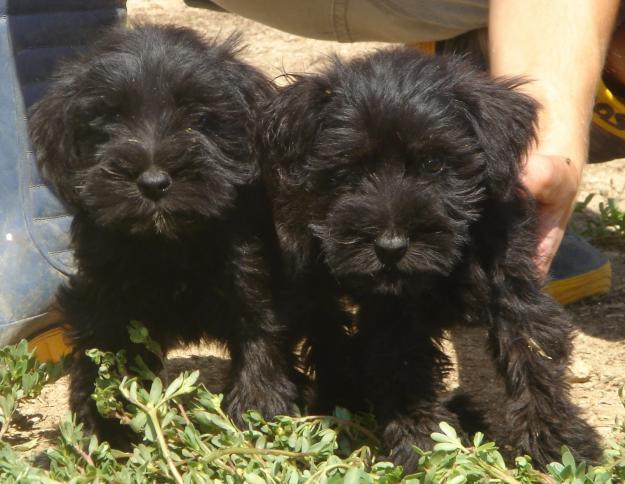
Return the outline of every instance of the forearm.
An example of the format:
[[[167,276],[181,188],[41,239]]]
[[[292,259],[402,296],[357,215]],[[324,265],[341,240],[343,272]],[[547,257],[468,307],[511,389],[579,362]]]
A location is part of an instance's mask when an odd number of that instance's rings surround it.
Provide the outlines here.
[[[521,88],[536,99],[541,105],[538,122],[537,144],[529,152],[523,175],[523,182],[538,204],[537,236],[538,240],[536,259],[539,274],[545,275],[558,248],[568,222],[580,183],[582,170],[588,155],[589,127],[596,87],[601,74],[605,55],[618,5],[618,0],[490,0],[489,36],[491,73],[497,76],[522,76],[532,80]]]
[[[569,157],[579,176],[587,157],[589,127],[595,90],[600,76],[616,10],[619,2],[614,0],[490,0],[489,38],[491,70],[494,75],[521,75],[533,80],[522,89],[538,100],[542,106],[539,118],[538,142],[535,151],[547,155],[559,155]]]

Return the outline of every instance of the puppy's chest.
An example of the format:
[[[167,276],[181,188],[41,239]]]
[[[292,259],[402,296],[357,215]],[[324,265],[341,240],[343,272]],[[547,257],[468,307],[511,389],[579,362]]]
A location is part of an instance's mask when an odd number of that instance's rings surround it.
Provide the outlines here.
[[[114,267],[109,266],[107,272],[108,284],[114,285],[125,305],[137,308],[144,314],[154,316],[172,312],[188,311],[212,304],[219,304],[231,283],[232,276],[228,271],[224,260],[207,259],[201,256],[190,254],[186,257],[164,257],[150,259],[120,260]]]
[[[403,296],[378,298],[374,297],[363,298],[359,297],[341,298],[342,302],[350,301],[344,306],[353,317],[355,331],[375,328],[376,332],[381,330],[402,332],[410,328],[418,329],[437,335],[441,330],[448,329],[458,325],[467,324],[467,319],[474,320],[476,308],[467,303],[465,294],[461,291],[441,291],[436,294],[414,294]]]

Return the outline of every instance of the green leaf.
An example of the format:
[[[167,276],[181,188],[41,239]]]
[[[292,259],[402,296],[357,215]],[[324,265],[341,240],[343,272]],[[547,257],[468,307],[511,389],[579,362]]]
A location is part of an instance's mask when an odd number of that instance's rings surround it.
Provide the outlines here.
[[[142,432],[144,427],[146,424],[148,418],[146,412],[141,411],[135,415],[131,420],[130,425],[133,430],[137,433]]]
[[[442,442],[434,445],[434,450],[437,451],[450,452],[455,451],[459,449],[458,445],[456,443],[448,442]]]
[[[161,379],[157,377],[153,380],[150,391],[149,396],[149,402],[156,406],[161,399],[162,393],[163,388]]]
[[[344,420],[351,420],[352,416],[350,412],[346,409],[342,407],[336,407],[334,411],[334,414],[336,418]]]
[[[436,432],[433,432],[430,437],[436,442],[449,442],[452,440],[447,435]]]
[[[245,481],[246,482],[252,484],[266,484],[266,481],[257,475],[255,474],[248,473],[244,475]]]
[[[556,477],[560,476],[565,468],[566,467],[562,464],[557,462],[549,463],[546,467],[548,471],[552,476]]]
[[[168,399],[174,395],[180,388],[181,387],[185,377],[184,374],[180,374],[167,388],[165,392],[164,399]]]
[[[226,431],[232,431],[232,425],[227,421],[220,416],[215,414],[199,411],[193,413],[194,417],[200,425],[211,428],[217,427],[222,429]]]
[[[566,466],[568,466],[575,470],[576,466],[575,460],[569,449],[566,447],[562,447],[562,463]]]
[[[147,440],[151,442],[155,442],[157,440],[157,436],[156,431],[152,423],[153,422],[147,422],[147,424],[144,429],[144,435]]]
[[[199,376],[199,372],[200,371],[196,370],[188,375],[184,373],[180,374],[167,388],[165,394],[165,399],[169,399],[180,395],[187,394],[193,391],[194,387],[193,386],[197,380]]]
[[[170,410],[170,411],[166,413],[161,422],[161,427],[164,429],[172,423],[173,421],[177,416],[176,412],[174,410]]]
[[[444,434],[448,436],[453,439],[457,439],[457,434],[454,428],[449,425],[448,423],[444,422],[440,422],[439,425]]]
[[[461,475],[457,475],[448,481],[448,484],[462,484],[466,482],[467,482],[467,480],[465,476]]]
[[[363,469],[355,468],[350,468],[346,473],[344,477],[342,482],[345,484],[357,484],[361,482],[368,482],[366,474]]]

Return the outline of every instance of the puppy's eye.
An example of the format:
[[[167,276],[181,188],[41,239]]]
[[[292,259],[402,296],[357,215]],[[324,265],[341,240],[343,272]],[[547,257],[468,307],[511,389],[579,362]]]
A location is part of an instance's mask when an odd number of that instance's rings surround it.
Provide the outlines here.
[[[100,145],[106,143],[110,138],[109,134],[103,131],[93,131],[90,136],[91,136],[91,141],[95,146]]]
[[[110,137],[106,132],[100,130],[88,129],[83,129],[76,132],[75,147],[76,153],[79,158],[91,157],[99,147],[101,145],[109,141]]]
[[[423,162],[423,166],[424,170],[429,173],[435,174],[440,172],[444,167],[444,162],[439,158],[429,158]]]

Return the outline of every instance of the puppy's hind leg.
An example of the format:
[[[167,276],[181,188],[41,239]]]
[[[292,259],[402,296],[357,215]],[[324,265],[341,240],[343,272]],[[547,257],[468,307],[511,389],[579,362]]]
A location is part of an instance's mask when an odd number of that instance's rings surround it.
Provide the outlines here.
[[[496,364],[505,381],[507,396],[507,417],[509,428],[506,432],[516,453],[529,453],[538,465],[543,466],[560,458],[560,449],[563,444],[569,446],[577,458],[591,462],[596,461],[600,455],[599,438],[594,429],[581,418],[579,410],[569,399],[569,391],[565,374],[571,349],[571,326],[563,310],[547,296],[524,280],[507,286],[491,307],[490,314],[491,319],[490,342]]]

